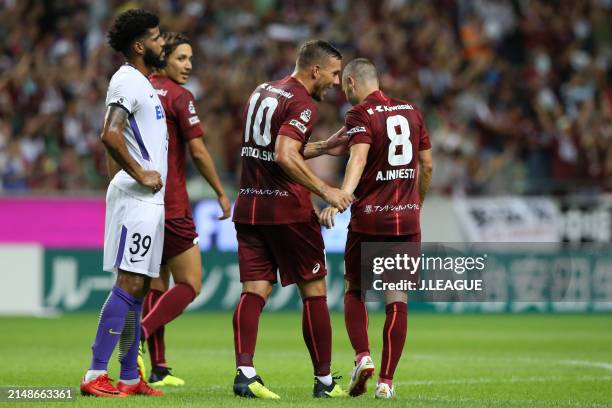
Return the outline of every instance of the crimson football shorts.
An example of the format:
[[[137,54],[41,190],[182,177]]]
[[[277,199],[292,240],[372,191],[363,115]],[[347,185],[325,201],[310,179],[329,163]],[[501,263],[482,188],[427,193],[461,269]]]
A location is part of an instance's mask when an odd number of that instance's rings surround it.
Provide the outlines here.
[[[170,259],[186,251],[198,243],[198,235],[193,220],[191,216],[187,216],[182,218],[170,219],[165,219],[164,238],[164,245],[162,257],[162,265],[166,264],[168,259]]]
[[[344,258],[345,262],[345,274],[344,279],[359,285],[361,285],[361,244],[369,242],[400,242],[421,242],[421,236],[420,232],[415,234],[394,236],[374,235],[363,234],[349,230],[348,232]]]
[[[323,240],[319,223],[318,223],[315,216],[310,222],[302,223],[271,225],[253,225],[236,223],[240,277],[240,282],[262,280],[269,281],[273,283],[277,283],[277,269],[280,276],[282,286],[312,280],[326,276],[326,264]]]

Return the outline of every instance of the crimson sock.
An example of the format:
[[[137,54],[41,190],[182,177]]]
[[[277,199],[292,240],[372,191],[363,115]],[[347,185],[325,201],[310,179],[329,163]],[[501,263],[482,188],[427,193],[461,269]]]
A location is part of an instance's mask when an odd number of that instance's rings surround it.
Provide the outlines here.
[[[349,291],[345,293],[344,302],[344,313],[345,323],[348,335],[358,361],[361,356],[369,355],[369,342],[367,329],[368,327],[368,313],[365,304],[362,300],[360,291]]]
[[[243,292],[237,305],[233,317],[234,342],[235,348],[236,366],[253,366],[253,360],[257,338],[259,319],[265,304],[265,299],[259,295],[249,292]]]
[[[155,332],[151,334],[147,340],[150,357],[152,366],[163,366],[166,364],[165,355],[165,345],[164,338],[165,326],[160,326]],[[151,289],[146,296],[143,303],[143,319],[146,318],[164,292],[156,289]]]
[[[405,341],[407,328],[407,310],[406,303],[400,302],[395,302],[386,305],[386,318],[383,333],[383,347],[381,367],[379,377],[379,382],[385,382],[389,383],[393,378],[394,373],[402,353]]]
[[[304,307],[302,325],[304,339],[309,351],[313,365],[315,376],[325,376],[330,374],[331,361],[332,335],[330,318],[326,300],[326,296],[316,296],[303,299]]]
[[[176,285],[161,296],[146,317],[142,320],[142,329],[144,336],[148,339],[156,330],[170,322],[180,315],[189,304],[194,299],[196,295],[195,291],[191,285],[184,283],[177,283]]]
[[[147,340],[148,344],[151,362],[152,366],[159,366],[166,367],[167,363],[165,357],[165,342],[164,338],[165,330],[165,326],[162,326],[152,334]]]

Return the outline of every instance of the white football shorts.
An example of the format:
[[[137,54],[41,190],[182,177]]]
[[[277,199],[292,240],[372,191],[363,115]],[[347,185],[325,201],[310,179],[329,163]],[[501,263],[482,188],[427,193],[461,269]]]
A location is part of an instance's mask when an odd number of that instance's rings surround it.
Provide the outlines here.
[[[113,185],[109,185],[106,197],[106,208],[103,270],[111,272],[116,272],[120,269],[125,271],[143,274],[154,278],[159,276],[160,266],[163,248],[164,232],[164,206],[139,200]]]

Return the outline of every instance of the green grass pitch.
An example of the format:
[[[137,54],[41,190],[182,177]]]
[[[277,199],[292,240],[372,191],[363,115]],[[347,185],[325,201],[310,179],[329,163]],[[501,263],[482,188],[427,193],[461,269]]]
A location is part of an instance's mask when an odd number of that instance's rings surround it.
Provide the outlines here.
[[[185,387],[168,389],[166,398],[129,397],[123,400],[77,397],[76,406],[207,407],[289,406],[294,407],[326,406],[351,407],[379,406],[440,407],[604,407],[612,405],[612,315],[447,315],[409,312],[407,344],[395,378],[397,397],[394,401],[374,401],[371,387],[363,397],[340,400],[316,401],[311,398],[312,378],[310,362],[301,334],[301,316],[297,313],[263,313],[255,359],[258,372],[271,389],[282,396],[281,402],[235,399],[231,392],[234,370],[231,318],[230,313],[191,313],[182,316],[167,328],[167,356],[174,373],[188,381]],[[0,386],[77,386],[88,365],[97,319],[95,314],[78,314],[46,319],[2,317],[0,343]],[[332,314],[334,333],[333,370],[343,375],[342,384],[347,384],[353,357],[341,314]],[[371,347],[377,368],[380,362],[383,313],[371,314],[370,327]],[[117,379],[118,364],[114,355],[110,368],[111,377]],[[18,407],[50,405],[43,403],[19,403]]]

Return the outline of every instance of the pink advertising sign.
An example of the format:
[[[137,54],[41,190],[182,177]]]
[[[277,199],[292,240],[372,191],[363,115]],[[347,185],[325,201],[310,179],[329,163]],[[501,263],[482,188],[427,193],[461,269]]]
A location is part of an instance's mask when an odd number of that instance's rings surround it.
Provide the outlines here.
[[[104,197],[86,198],[10,197],[0,197],[0,243],[37,243],[49,248],[59,248],[63,247],[78,248],[103,248],[105,204]]]

